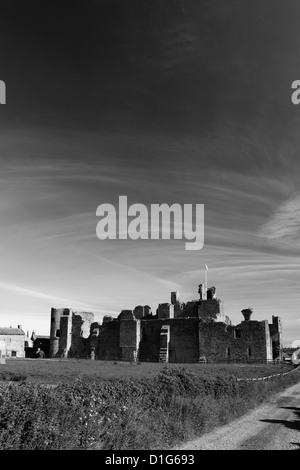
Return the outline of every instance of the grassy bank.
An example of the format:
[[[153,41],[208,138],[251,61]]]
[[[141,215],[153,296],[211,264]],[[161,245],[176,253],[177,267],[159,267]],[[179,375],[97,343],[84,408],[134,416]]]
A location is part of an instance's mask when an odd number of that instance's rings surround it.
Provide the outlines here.
[[[286,375],[258,381],[237,381],[233,375],[202,376],[185,367],[165,368],[152,377],[129,378],[88,383],[79,379],[72,383],[62,383],[55,387],[51,387],[31,382],[11,382],[8,386],[2,381],[0,397],[0,449],[46,449],[87,449],[91,448],[120,450],[125,449],[156,449],[163,450],[208,431],[218,425],[227,423],[286,387],[300,380],[300,373],[298,369]]]
[[[170,363],[166,365],[161,363],[143,363],[139,364],[126,362],[98,361],[70,359],[7,359],[5,365],[0,365],[0,380],[21,376],[28,381],[45,384],[71,383],[77,379],[81,379],[87,383],[92,383],[105,380],[133,378],[131,379],[149,378],[165,370],[170,370],[177,369],[179,365]],[[243,363],[203,364],[194,363],[183,365],[186,369],[196,375],[203,377],[214,377],[218,375],[226,376],[231,375],[241,378],[262,377],[268,375],[285,372],[293,367],[289,364],[247,364]]]

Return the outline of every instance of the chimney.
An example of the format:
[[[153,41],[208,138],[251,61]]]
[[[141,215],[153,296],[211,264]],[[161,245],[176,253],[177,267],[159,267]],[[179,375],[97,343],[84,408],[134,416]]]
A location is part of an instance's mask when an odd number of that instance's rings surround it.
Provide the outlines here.
[[[18,325],[18,329],[22,330],[22,325]]]
[[[253,309],[251,308],[246,308],[248,309],[244,309],[241,311],[244,317],[244,321],[249,321],[251,316],[253,312]]]

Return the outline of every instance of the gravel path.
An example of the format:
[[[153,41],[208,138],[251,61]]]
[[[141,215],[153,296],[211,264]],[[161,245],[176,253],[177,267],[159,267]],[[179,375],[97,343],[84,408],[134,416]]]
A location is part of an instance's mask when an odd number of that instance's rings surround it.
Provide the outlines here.
[[[293,450],[300,449],[300,383],[290,387],[283,392],[272,398],[269,402],[258,407],[254,410],[228,424],[208,433],[197,439],[186,443],[182,446],[175,449],[178,450]]]

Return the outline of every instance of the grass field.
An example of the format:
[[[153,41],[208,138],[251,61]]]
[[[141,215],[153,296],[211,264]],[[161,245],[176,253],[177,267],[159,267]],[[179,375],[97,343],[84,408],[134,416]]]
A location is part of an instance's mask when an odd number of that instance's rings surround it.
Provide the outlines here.
[[[172,369],[184,366],[188,370],[199,376],[210,377],[218,375],[226,376],[233,375],[237,378],[253,378],[286,372],[294,367],[290,364],[178,364],[146,363],[113,362],[111,361],[95,361],[79,359],[7,359],[5,365],[0,365],[0,380],[7,380],[14,375],[21,375],[25,377],[27,381],[49,384],[66,383],[71,383],[79,378],[83,379],[85,383],[90,383],[98,381],[117,379],[150,377],[166,369]]]

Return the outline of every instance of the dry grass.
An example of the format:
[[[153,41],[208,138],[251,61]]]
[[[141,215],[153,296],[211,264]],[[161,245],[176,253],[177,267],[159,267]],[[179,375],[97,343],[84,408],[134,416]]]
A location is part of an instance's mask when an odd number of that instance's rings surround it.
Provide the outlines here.
[[[49,384],[66,383],[73,383],[76,379],[81,378],[87,383],[91,383],[105,380],[132,378],[136,379],[153,376],[165,369],[176,369],[183,364],[136,363],[104,361],[95,361],[80,359],[7,359],[5,365],[0,365],[0,379],[14,374],[27,377],[27,381]],[[252,378],[286,372],[294,367],[289,364],[184,364],[185,369],[186,369],[202,377],[213,377],[217,375],[227,376],[232,375],[238,378]]]

